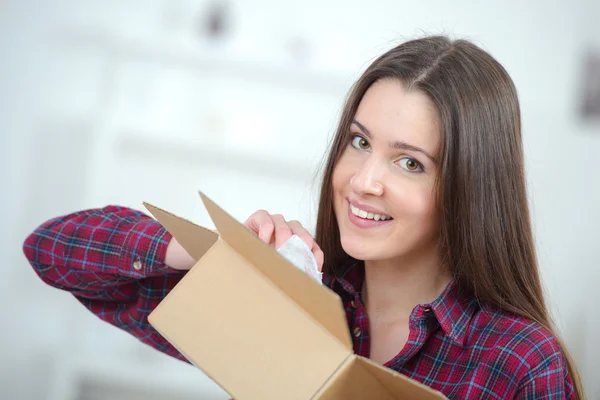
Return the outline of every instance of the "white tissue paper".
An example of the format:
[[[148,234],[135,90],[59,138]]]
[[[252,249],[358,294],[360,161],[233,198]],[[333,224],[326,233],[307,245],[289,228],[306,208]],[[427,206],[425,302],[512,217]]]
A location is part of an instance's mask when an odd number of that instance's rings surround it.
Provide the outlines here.
[[[322,284],[322,274],[318,269],[317,262],[311,250],[302,240],[299,236],[294,235],[284,243],[277,251],[279,253],[299,269],[321,284]]]

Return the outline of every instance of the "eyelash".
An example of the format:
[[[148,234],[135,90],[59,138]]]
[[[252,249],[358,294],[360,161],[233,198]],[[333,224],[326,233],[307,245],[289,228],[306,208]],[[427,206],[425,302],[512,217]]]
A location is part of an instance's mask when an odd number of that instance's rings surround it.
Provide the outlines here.
[[[404,169],[408,171],[409,172],[415,173],[419,173],[424,172],[424,168],[422,164],[417,160],[413,158],[409,157],[404,157],[400,159],[400,161],[405,160],[414,162],[419,170],[411,170],[405,167],[401,167]],[[368,140],[361,135],[359,134],[351,134],[350,145],[354,148],[360,151],[364,151],[367,149],[363,149],[359,147],[354,143],[356,139],[365,140],[368,144]],[[369,146],[370,148],[370,143]]]

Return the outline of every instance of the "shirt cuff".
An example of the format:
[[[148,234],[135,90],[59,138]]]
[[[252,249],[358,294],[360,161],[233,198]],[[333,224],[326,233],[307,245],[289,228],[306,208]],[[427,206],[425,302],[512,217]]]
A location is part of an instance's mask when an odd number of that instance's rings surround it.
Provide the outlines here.
[[[173,236],[156,220],[149,218],[138,222],[133,226],[127,235],[121,251],[122,262],[120,265],[128,271],[127,275],[136,278],[142,278],[163,275],[178,271],[169,267],[165,264],[165,260],[167,247]]]

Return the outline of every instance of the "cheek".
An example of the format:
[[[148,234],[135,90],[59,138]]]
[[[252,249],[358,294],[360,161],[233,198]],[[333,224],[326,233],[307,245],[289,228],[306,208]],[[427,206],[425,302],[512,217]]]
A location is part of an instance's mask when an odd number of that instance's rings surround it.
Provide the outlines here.
[[[432,225],[436,220],[436,216],[435,197],[434,193],[430,187],[420,187],[416,185],[397,185],[404,188],[401,190],[394,190],[390,197],[395,199],[393,208],[400,221],[404,220],[405,225],[411,225],[414,223]]]

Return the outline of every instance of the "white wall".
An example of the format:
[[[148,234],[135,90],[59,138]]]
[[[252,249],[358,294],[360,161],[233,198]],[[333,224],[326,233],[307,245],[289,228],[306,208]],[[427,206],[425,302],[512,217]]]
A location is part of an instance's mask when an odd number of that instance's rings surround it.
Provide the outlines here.
[[[599,368],[600,347],[595,339],[600,333],[600,319],[597,315],[600,250],[595,243],[600,204],[600,122],[582,121],[577,114],[580,61],[586,47],[600,48],[599,7],[594,0],[503,2],[501,7],[491,2],[306,1],[295,5],[269,0],[238,1],[233,8],[234,31],[223,49],[194,38],[193,18],[204,5],[199,1],[136,0],[95,2],[17,0],[0,2],[0,113],[2,190],[2,248],[6,264],[0,286],[0,316],[5,325],[1,337],[0,394],[11,399],[64,399],[77,394],[77,378],[93,376],[91,386],[121,380],[132,387],[140,386],[202,394],[203,398],[227,398],[221,390],[196,370],[147,349],[122,332],[100,323],[67,295],[47,287],[37,279],[21,253],[22,239],[45,219],[74,210],[117,203],[141,209],[142,200],[164,206],[201,223],[208,223],[194,190],[204,189],[241,220],[260,207],[312,224],[316,189],[310,181],[332,131],[347,87],[371,59],[399,40],[423,33],[446,33],[475,40],[500,60],[512,74],[521,95],[529,183],[541,266],[552,310],[583,373],[590,398],[600,397]],[[311,48],[310,56],[298,66],[287,51],[294,38],[303,38]],[[105,397],[116,398],[109,388],[99,387]]]

